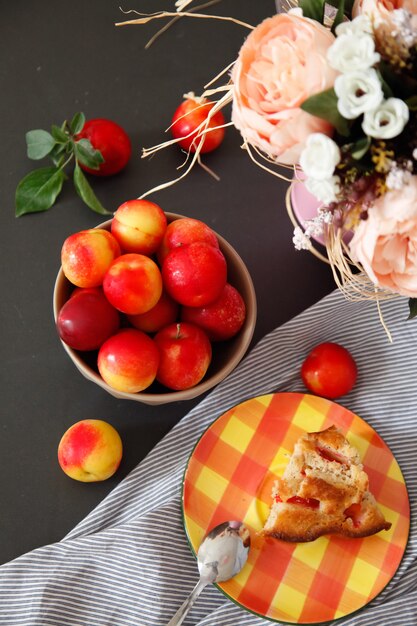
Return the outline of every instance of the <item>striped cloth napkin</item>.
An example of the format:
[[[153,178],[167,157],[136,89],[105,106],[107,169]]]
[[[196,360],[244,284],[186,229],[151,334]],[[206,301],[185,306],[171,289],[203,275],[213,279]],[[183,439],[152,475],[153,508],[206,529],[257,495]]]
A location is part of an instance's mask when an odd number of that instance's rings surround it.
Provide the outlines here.
[[[300,361],[312,346],[323,341],[338,341],[354,353],[360,373],[358,383],[350,394],[342,398],[341,403],[368,421],[389,445],[402,469],[410,495],[412,527],[406,553],[394,578],[380,595],[358,613],[337,621],[348,626],[417,625],[417,462],[417,385],[417,321],[407,321],[407,304],[402,298],[383,303],[384,319],[394,339],[391,345],[380,323],[375,303],[347,303],[337,290],[295,318],[267,335],[251,352],[233,373],[185,417],[176,426],[109,496],[59,543],[46,546],[24,555],[0,568],[0,626],[160,626],[165,625],[195,584],[198,576],[196,562],[189,549],[182,526],[181,505],[181,484],[186,463],[196,441],[213,420],[234,405],[252,396],[279,391],[304,391],[299,376]],[[184,624],[204,626],[265,626],[271,622],[253,615],[231,602],[213,585],[204,590]]]

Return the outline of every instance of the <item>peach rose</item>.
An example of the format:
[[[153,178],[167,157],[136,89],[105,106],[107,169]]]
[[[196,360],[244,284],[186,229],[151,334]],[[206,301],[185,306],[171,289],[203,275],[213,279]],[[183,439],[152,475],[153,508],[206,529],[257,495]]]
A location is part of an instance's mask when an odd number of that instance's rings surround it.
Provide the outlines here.
[[[326,52],[335,39],[331,31],[315,21],[293,14],[279,14],[265,20],[251,32],[242,47],[232,72],[233,90],[232,121],[244,139],[281,163],[296,165],[308,135],[318,132],[332,135],[332,127],[328,122],[302,111],[299,106],[310,96],[332,87],[337,73],[326,61]]]
[[[353,17],[363,14],[367,14],[377,22],[381,20],[385,21],[390,18],[390,13],[395,10],[400,9],[404,9],[415,15],[417,14],[417,0],[355,0],[352,10]]]
[[[408,297],[417,297],[417,176],[413,175],[403,189],[390,191],[378,198],[370,209],[368,219],[361,221],[350,243],[350,248],[353,258],[359,261],[372,281],[379,286]]]

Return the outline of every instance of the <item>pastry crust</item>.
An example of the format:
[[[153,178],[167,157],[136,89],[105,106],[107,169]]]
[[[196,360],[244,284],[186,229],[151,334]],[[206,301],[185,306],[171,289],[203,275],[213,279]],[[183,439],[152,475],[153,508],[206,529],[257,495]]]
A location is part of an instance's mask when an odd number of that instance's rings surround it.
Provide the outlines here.
[[[334,425],[323,431],[304,434],[295,445],[293,453],[282,477],[275,482],[272,495],[273,503],[262,533],[263,535],[293,542],[307,542],[326,534],[336,534],[354,538],[365,537],[390,528],[391,524],[386,521],[368,488],[369,484],[368,477],[362,466],[358,452]]]

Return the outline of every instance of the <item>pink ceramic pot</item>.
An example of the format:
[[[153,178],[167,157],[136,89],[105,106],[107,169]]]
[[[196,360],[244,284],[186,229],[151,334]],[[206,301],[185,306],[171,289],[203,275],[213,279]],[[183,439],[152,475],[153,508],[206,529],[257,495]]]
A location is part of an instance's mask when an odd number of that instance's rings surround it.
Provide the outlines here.
[[[305,230],[305,222],[317,216],[317,210],[322,204],[315,196],[308,191],[302,181],[305,177],[302,172],[298,172],[296,176],[294,176],[290,194],[291,205],[294,214],[302,229]],[[324,245],[324,241],[322,236],[318,236],[312,238],[319,243]]]
[[[302,181],[305,179],[305,176],[300,170],[295,177],[294,175],[292,186],[291,184],[290,199],[293,212],[299,224],[304,231],[305,227],[305,222],[317,216],[318,209],[322,206],[322,202],[318,200],[315,196],[308,191]],[[343,240],[347,245],[352,238],[353,234],[352,231],[347,231],[343,236]],[[315,241],[324,246],[325,245],[323,236],[320,235],[312,237]]]

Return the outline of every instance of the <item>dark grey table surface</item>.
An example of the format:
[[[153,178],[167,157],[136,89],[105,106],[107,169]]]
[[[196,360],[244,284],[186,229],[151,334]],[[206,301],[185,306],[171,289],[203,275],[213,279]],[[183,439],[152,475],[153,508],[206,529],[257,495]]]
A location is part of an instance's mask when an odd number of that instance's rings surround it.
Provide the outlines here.
[[[107,117],[120,123],[132,138],[133,156],[126,170],[113,178],[91,180],[98,196],[112,212],[123,202],[174,176],[183,156],[175,145],[149,160],[141,160],[141,148],[159,143],[184,92],[202,92],[203,85],[234,59],[248,31],[232,23],[182,18],[146,51],[143,46],[162,23],[116,28],[114,24],[125,19],[116,0],[88,0],[25,2],[18,0],[2,4],[1,27],[1,187],[1,326],[2,332],[0,446],[0,564],[41,545],[58,541],[99,502],[200,399],[156,407],[115,399],[80,375],[60,345],[53,322],[52,296],[62,243],[70,233],[97,225],[102,219],[83,205],[68,181],[56,206],[47,212],[14,218],[14,191],[19,180],[34,167],[40,166],[26,157],[25,134],[29,129],[48,128],[82,110],[88,118]],[[231,127],[221,148],[204,161],[222,177],[218,183],[198,167],[182,182],[150,197],[166,210],[205,220],[238,250],[252,275],[258,299],[258,317],[253,343],[334,289],[330,269],[307,252],[295,252],[292,243],[292,228],[284,206],[286,184],[257,168],[240,148],[240,134]],[[118,429],[124,442],[124,458],[116,476],[102,483],[86,484],[70,480],[57,464],[57,444],[69,425],[84,418],[106,419]],[[273,0],[246,1],[226,0],[208,10],[255,24],[274,12]],[[173,8],[174,2],[135,0],[122,7],[147,12]]]

